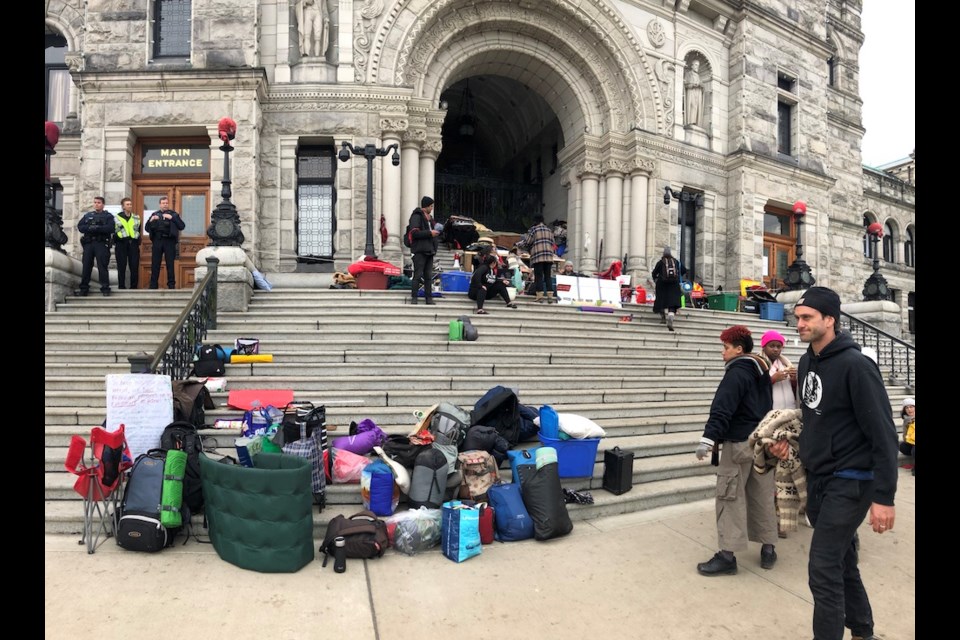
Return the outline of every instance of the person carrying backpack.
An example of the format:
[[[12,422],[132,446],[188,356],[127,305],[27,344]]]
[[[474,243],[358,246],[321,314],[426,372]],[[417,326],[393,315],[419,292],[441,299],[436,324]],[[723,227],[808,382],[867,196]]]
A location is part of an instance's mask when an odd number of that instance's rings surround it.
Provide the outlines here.
[[[431,216],[434,206],[434,200],[428,196],[424,196],[421,201],[421,206],[415,209],[412,213],[405,233],[407,246],[411,249],[413,268],[411,291],[411,304],[416,304],[422,276],[425,302],[428,306],[436,304],[432,298],[432,284],[434,273],[433,261],[438,247],[438,239],[439,233],[435,228]]]
[[[686,270],[677,259],[673,257],[670,246],[665,246],[662,257],[656,264],[652,272],[652,277],[655,283],[655,297],[653,311],[661,316],[661,324],[667,324],[669,330],[674,332],[674,322],[675,314],[681,305],[681,289],[680,282],[681,276],[686,275]]]

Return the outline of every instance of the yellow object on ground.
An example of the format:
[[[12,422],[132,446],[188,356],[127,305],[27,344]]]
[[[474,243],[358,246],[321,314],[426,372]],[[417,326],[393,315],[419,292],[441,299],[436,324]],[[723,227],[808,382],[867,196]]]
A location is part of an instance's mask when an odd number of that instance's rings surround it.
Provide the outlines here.
[[[230,362],[231,364],[244,363],[250,363],[273,362],[273,354],[267,354],[243,355],[232,354]]]

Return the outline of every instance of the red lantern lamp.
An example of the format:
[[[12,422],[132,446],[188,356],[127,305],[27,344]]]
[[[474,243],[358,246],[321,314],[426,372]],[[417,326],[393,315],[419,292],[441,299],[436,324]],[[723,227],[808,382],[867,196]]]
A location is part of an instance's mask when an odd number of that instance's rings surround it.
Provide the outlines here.
[[[869,234],[878,238],[883,238],[883,225],[878,222],[874,222],[868,226],[867,230]]]
[[[237,127],[236,123],[232,118],[224,117],[219,122],[218,127],[220,139],[225,143],[235,138]]]
[[[806,215],[807,211],[807,207],[805,202],[801,200],[797,200],[794,204],[792,209],[794,216],[799,217]]]

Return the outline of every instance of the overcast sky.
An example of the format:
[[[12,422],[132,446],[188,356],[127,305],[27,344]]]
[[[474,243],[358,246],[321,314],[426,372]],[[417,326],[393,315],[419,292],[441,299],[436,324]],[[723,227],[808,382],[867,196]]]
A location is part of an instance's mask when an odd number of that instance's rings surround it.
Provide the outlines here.
[[[863,101],[863,124],[866,129],[862,149],[862,163],[874,167],[907,157],[915,147],[915,0],[863,0],[862,27],[866,39],[860,51],[860,95]]]

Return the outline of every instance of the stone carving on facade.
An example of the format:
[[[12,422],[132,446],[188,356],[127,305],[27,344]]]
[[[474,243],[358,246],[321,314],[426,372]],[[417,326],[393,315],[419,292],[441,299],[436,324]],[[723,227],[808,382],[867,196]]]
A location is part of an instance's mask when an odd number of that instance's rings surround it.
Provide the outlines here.
[[[607,175],[614,173],[625,175],[629,174],[632,168],[631,164],[622,160],[612,159],[602,163],[601,168],[602,174]]]
[[[425,129],[409,129],[403,132],[402,139],[404,143],[423,143],[427,138],[427,133]]]
[[[652,175],[655,169],[655,161],[647,158],[635,158],[630,166],[630,172],[635,171]]]
[[[370,78],[376,82],[380,64],[393,71],[395,85],[414,86],[420,72],[410,64],[413,49],[425,46],[446,46],[452,33],[440,26],[438,32],[442,37],[433,39],[425,37],[423,32],[428,26],[456,20],[456,14],[465,11],[483,15],[484,21],[496,22],[497,18],[523,16],[517,24],[538,24],[555,33],[576,34],[588,29],[600,43],[606,43],[605,55],[614,61],[610,68],[625,86],[631,102],[628,109],[622,109],[612,126],[622,128],[630,116],[637,122],[639,113],[649,113],[656,123],[647,123],[647,129],[662,130],[665,125],[664,101],[659,87],[653,81],[653,68],[631,27],[624,22],[617,11],[602,0],[592,5],[599,13],[589,19],[583,11],[560,0],[545,0],[536,4],[505,5],[498,3],[483,3],[449,12],[451,17],[436,18],[456,0],[439,0],[417,15],[413,25],[404,27],[404,40],[394,60],[384,61],[384,47],[401,11],[391,11],[379,28],[373,44],[370,59],[378,63],[370,68]],[[650,94],[644,95],[634,69],[646,76],[642,86],[650,88]],[[551,13],[568,14],[570,20],[553,19]],[[593,49],[593,45],[575,50],[579,53]],[[624,50],[632,52],[630,61],[623,55]],[[424,53],[423,60],[430,60],[431,56]],[[569,44],[559,49],[573,48]],[[469,22],[474,25],[480,19]],[[611,86],[620,86],[619,81]]]
[[[381,118],[379,122],[380,129],[385,132],[397,132],[401,133],[407,131],[409,124],[409,120],[402,118]]]
[[[665,59],[661,59],[656,62],[654,68],[656,77],[659,82],[664,103],[665,119],[668,127],[672,126],[674,122],[674,102],[672,98],[673,92],[673,81],[675,69],[675,65],[671,62]]]
[[[354,28],[354,56],[355,82],[362,83],[366,75],[370,49],[372,42],[372,35],[376,18],[380,16],[384,9],[383,0],[365,0],[359,12],[359,17]]]
[[[383,104],[375,101],[375,96],[370,96],[370,101],[364,102],[331,102],[300,100],[294,101],[265,102],[262,107],[262,111],[275,113],[284,112],[310,112],[314,111],[323,112],[396,112],[401,114],[407,111],[404,104]]]
[[[575,173],[578,178],[581,178],[586,175],[598,177],[602,174],[602,166],[600,162],[592,161],[584,161],[575,166]]]
[[[310,57],[320,61],[324,61],[329,42],[330,26],[330,16],[326,0],[295,0],[295,10],[299,39],[299,49],[302,57]]]
[[[425,154],[435,159],[438,158],[442,149],[442,139],[428,138],[421,146],[421,157]]]
[[[665,44],[666,34],[663,24],[658,19],[654,18],[648,22],[647,29],[647,36],[652,46],[659,48]]]
[[[702,128],[704,124],[704,89],[700,73],[700,61],[695,57],[685,69],[683,82],[684,90],[684,125]]]
[[[65,62],[70,72],[78,72],[83,70],[84,57],[82,52],[76,51],[69,51],[65,53]]]

